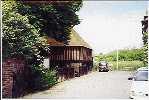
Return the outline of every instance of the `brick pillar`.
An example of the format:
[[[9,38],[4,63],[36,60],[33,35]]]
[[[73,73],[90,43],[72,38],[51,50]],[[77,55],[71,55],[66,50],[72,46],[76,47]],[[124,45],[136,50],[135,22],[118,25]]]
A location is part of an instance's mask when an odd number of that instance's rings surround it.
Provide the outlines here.
[[[24,84],[14,84],[15,82],[16,80],[14,79],[14,75],[17,77],[21,76],[22,75],[23,75],[24,67],[25,64],[24,61],[25,60],[13,58],[11,59],[7,59],[4,63],[3,61],[2,68],[2,94],[3,98],[13,98],[15,94],[17,96],[18,96],[22,93],[20,93],[21,88],[23,87],[23,85]],[[17,87],[19,86],[18,91],[15,87],[15,91],[18,93],[16,94],[13,93],[14,91],[14,85],[18,86]],[[21,82],[22,80],[17,80]],[[22,79],[23,79],[23,76],[21,78]],[[21,87],[20,86],[22,86],[22,87]]]
[[[4,98],[7,97],[7,98],[11,98],[12,96],[12,90],[13,86],[12,88],[13,84],[13,73],[12,72],[13,68],[10,63],[12,62],[8,61],[3,63],[2,72],[2,94]]]

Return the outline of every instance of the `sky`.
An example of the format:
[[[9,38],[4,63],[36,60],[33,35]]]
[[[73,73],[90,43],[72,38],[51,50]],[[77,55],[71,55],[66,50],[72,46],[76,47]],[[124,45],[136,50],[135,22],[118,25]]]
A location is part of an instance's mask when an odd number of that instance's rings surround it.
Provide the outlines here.
[[[80,24],[75,26],[74,28],[86,42],[88,42],[92,48],[94,53],[96,54],[103,53],[107,53],[117,49],[133,48],[137,48],[142,47],[143,44],[142,39],[142,30],[141,19],[142,21],[144,15],[146,15],[146,12],[148,8],[148,2],[146,1],[83,1],[83,5],[79,12],[76,13],[80,16],[79,17],[81,22]]]

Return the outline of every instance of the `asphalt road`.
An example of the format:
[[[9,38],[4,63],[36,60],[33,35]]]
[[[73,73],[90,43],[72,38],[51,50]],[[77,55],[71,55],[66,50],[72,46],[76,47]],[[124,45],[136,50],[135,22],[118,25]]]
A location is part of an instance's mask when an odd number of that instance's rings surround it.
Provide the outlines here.
[[[122,71],[113,71],[109,72],[92,72],[87,75],[86,75],[69,80],[63,82],[58,84],[52,88],[48,90],[40,92],[34,94],[30,94],[26,96],[25,96],[22,98],[38,99],[36,98],[45,99],[51,98],[56,99],[54,98],[59,99],[69,98],[84,99],[89,98],[89,99],[93,98],[94,99],[128,99],[129,97],[129,91],[131,83],[131,81],[129,80],[127,80],[130,75],[131,77],[131,73],[130,72]]]

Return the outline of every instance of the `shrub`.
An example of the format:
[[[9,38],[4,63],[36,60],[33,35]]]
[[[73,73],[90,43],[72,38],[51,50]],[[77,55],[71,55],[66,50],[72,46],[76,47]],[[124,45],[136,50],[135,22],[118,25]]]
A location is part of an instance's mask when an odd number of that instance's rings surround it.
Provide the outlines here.
[[[43,78],[45,79],[43,79],[47,85],[49,87],[50,87],[56,84],[57,83],[57,79],[56,72],[55,70],[47,70],[45,74],[44,72]]]
[[[30,83],[30,85],[32,90],[42,90],[50,87],[56,84],[57,82],[57,78],[56,71],[54,70],[45,69],[43,66],[44,65],[39,65],[31,67],[31,78],[32,76]]]

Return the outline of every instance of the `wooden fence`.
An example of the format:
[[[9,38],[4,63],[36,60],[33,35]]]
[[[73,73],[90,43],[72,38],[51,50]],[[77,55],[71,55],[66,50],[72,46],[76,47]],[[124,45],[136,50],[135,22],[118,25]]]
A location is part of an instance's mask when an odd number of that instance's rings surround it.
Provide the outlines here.
[[[58,68],[58,71],[57,76],[59,77],[58,81],[61,82],[68,79],[74,78],[75,76],[74,68],[65,67],[63,68]]]
[[[67,67],[62,68],[58,68],[57,72],[58,70],[57,74],[58,78],[58,81],[61,82],[65,80],[67,80],[73,78],[77,76],[77,77],[81,77],[80,76],[88,74],[89,70],[90,71],[88,67],[87,66],[81,67],[83,66],[79,67],[79,71],[77,73],[77,75],[76,75],[75,68]]]

